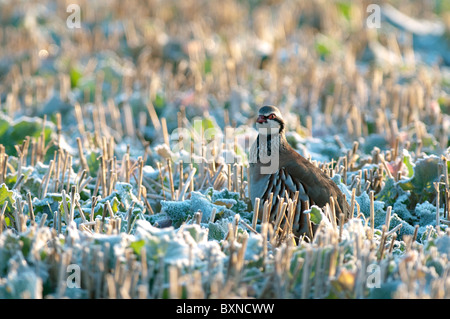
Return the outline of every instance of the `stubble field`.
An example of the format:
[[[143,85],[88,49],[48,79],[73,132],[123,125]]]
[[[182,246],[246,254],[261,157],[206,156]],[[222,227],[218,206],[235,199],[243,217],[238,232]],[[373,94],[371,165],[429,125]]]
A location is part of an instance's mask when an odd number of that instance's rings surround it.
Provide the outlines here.
[[[450,112],[450,8],[446,1],[255,1],[224,0],[220,1],[95,1],[41,1],[4,1],[0,2],[0,298],[433,298],[450,298],[449,162]],[[345,225],[336,225],[330,209],[311,207],[310,220],[319,227],[314,238],[294,238],[291,231],[289,202],[279,224],[269,224],[257,219],[248,194],[248,151],[257,133],[254,124],[258,108],[268,103],[279,106],[287,123],[287,140],[297,151],[327,172],[345,194],[354,214]]]

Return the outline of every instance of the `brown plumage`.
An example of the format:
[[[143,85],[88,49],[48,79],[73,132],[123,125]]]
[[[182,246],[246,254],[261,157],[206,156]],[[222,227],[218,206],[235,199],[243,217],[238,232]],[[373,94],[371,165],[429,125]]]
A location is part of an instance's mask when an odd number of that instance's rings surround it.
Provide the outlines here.
[[[338,218],[342,212],[347,217],[350,209],[345,196],[333,181],[320,169],[296,152],[287,142],[284,131],[285,123],[279,110],[274,106],[265,106],[260,109],[256,124],[259,134],[250,151],[250,192],[253,206],[256,198],[260,198],[261,206],[273,193],[273,198],[269,221],[274,222],[280,203],[286,194],[292,199],[297,191],[299,192],[293,226],[293,233],[298,236],[304,233],[308,234],[307,216],[302,212],[313,204],[323,208],[333,197],[336,216]]]

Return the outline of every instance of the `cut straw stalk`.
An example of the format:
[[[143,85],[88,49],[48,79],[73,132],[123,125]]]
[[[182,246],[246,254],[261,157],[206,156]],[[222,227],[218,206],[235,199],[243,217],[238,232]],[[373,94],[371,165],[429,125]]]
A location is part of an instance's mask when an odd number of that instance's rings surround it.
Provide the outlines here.
[[[7,203],[6,201],[2,207],[0,215],[0,233],[4,232],[3,231],[3,226],[7,227],[6,226],[6,223],[4,219],[4,214],[5,216],[6,209],[8,205],[8,201]]]
[[[148,100],[150,101],[146,104],[148,112],[149,112],[150,118],[155,129],[155,130],[159,131],[161,128],[161,124],[159,118],[151,100],[151,99]]]
[[[183,189],[184,177],[184,172],[183,161],[180,160],[179,163],[179,189]]]
[[[20,191],[20,187],[22,183],[24,180],[25,176],[24,174],[20,174],[16,182],[13,186],[12,189],[17,189],[15,190]]]
[[[392,229],[386,233],[386,236],[390,236],[391,234],[395,234],[403,225],[404,224],[399,224]]]
[[[440,230],[440,184],[439,182],[435,182],[433,183],[436,193],[436,229]]]
[[[380,244],[378,252],[378,261],[382,260],[384,254],[386,238],[387,237],[386,234],[387,229],[386,225],[383,225],[382,229],[382,233],[381,237]]]
[[[86,159],[84,155],[82,143],[81,138],[77,137],[76,141],[77,141],[78,150],[80,162],[82,166],[83,169],[88,173],[89,173],[89,167],[87,163]]]
[[[54,192],[58,192],[60,180],[59,181],[60,176],[61,164],[62,160],[61,159],[62,155],[62,151],[63,150],[59,149],[58,150],[56,153],[56,157],[55,161],[56,165],[56,169],[53,171],[55,172],[54,179]]]
[[[387,232],[388,231],[389,231],[390,226],[390,222],[391,216],[392,206],[388,206],[386,214],[385,224]]]
[[[67,176],[66,189],[66,193],[70,192],[69,191],[70,183],[70,175],[72,168],[72,158],[70,155],[69,158],[68,164],[69,164],[67,168]]]
[[[330,204],[327,204],[328,209],[330,213],[330,217],[332,225],[334,230],[337,230],[336,216],[335,205],[335,199],[332,197],[330,197]]]
[[[6,175],[8,167],[8,159],[9,157],[6,153],[3,158],[1,176],[0,174],[1,182],[2,183],[4,183],[6,178]]]
[[[260,205],[260,198],[256,198],[255,201],[253,209],[254,211],[252,221],[252,228],[255,229],[256,229],[257,219],[258,221],[258,216]]]
[[[74,106],[76,120],[77,120],[78,129],[82,137],[85,138],[86,132],[85,133],[84,118],[82,112],[82,110],[80,105],[77,101]]]
[[[355,187],[354,189],[353,187],[352,191],[350,212],[349,212],[350,214],[349,219],[355,218],[354,217],[355,201],[356,191]]]
[[[237,192],[239,190],[238,187],[238,164],[235,163],[233,166],[233,192]]]
[[[284,223],[282,231],[280,237],[281,239],[287,238],[288,234],[290,234],[292,231],[292,223],[294,212],[295,203],[291,200],[289,200],[287,204],[287,211],[288,213],[285,219],[285,223]],[[282,216],[284,216],[284,211],[283,214]]]
[[[154,215],[154,212],[149,202],[148,201],[147,197],[150,196],[147,194],[147,190],[146,187],[142,186],[141,186],[143,198],[145,204],[147,209],[151,215]]]
[[[370,228],[371,233],[370,235],[370,239],[373,239],[374,231],[374,191],[371,191],[370,194],[370,224],[371,230]]]
[[[83,211],[80,204],[78,200],[75,200],[75,202],[76,206],[79,211],[79,213],[82,219],[83,223],[88,223],[88,221],[87,221]]]
[[[169,178],[169,182],[171,194],[171,198],[173,199],[175,198],[174,183],[173,175],[172,171],[171,160],[169,159],[167,159],[167,165]]]
[[[44,180],[42,186],[42,192],[41,199],[42,199],[46,196],[50,179],[51,177],[54,165],[54,161],[52,160],[51,159],[48,170],[45,176],[44,175]]]
[[[443,169],[443,176],[444,180],[445,190],[444,194],[445,194],[444,200],[445,204],[444,216],[442,217],[447,218],[448,218],[450,209],[449,207],[450,203],[449,193],[450,193],[448,169],[448,161],[446,157],[445,156],[441,156],[442,163]]]
[[[194,167],[193,167],[190,172],[188,177],[186,180],[186,181],[183,186],[182,190],[179,194],[178,200],[184,200],[184,197],[193,179],[196,172],[196,168]]]
[[[74,184],[71,188],[70,199],[70,204],[71,204],[70,208],[69,223],[71,223],[74,219],[74,210],[76,205],[75,202],[76,198],[75,197],[77,192],[76,191],[76,187]]]
[[[168,146],[170,147],[170,144],[168,130],[166,120],[166,118],[162,117],[161,120],[162,131],[163,135],[164,143]]]
[[[98,159],[100,163],[99,174],[98,173],[97,175],[97,179],[100,173],[100,182],[102,190],[102,193],[103,197],[107,197],[108,195],[108,191],[106,185],[106,165],[104,155],[100,155]]]
[[[106,203],[106,208],[110,216],[110,219],[114,219],[115,217],[115,216],[113,211],[109,200],[107,200]]]
[[[285,199],[284,197],[279,200],[279,204],[277,213],[275,219],[274,226],[274,230],[276,234],[277,234],[280,229],[280,225],[284,216],[286,218],[285,212],[288,205],[288,203],[284,201]]]
[[[69,160],[71,160],[71,156],[69,154],[65,154],[65,157],[62,169],[62,173],[61,180],[59,183],[61,185],[61,189],[65,188],[64,187],[65,176],[67,168],[69,165]],[[69,169],[69,174],[68,179],[70,179],[70,171]],[[63,150],[63,154],[65,153]]]
[[[180,298],[181,294],[179,282],[179,272],[177,267],[175,266],[170,266],[169,269],[169,294],[171,299],[176,299]]]
[[[17,207],[14,211],[14,216],[15,220],[16,228],[19,233],[23,232],[26,228],[26,227],[23,222],[26,216],[23,215],[21,200],[20,199],[16,201],[16,205]],[[25,228],[21,227],[24,226]]]
[[[35,222],[35,217],[33,207],[31,194],[29,191],[27,194],[27,199],[29,212],[32,224],[36,223]]]
[[[143,172],[144,162],[141,157],[138,158],[139,167],[138,186],[138,200],[141,200],[141,195],[142,191],[141,189],[143,177]]]
[[[252,232],[256,234],[258,234],[258,232],[254,229],[256,228],[254,228],[249,225],[248,225],[242,218],[239,222]]]

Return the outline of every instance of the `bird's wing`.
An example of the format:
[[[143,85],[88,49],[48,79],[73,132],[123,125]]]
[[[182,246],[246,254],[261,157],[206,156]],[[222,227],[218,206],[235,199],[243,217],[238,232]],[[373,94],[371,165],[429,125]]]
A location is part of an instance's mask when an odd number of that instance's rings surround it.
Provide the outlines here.
[[[336,217],[342,212],[346,217],[350,209],[344,195],[336,184],[320,169],[296,152],[292,150],[293,154],[290,154],[290,161],[281,162],[280,165],[283,165],[287,173],[293,180],[302,184],[308,197],[310,198],[310,202],[313,202],[319,206],[322,207],[330,202],[330,197],[333,197],[335,201]]]

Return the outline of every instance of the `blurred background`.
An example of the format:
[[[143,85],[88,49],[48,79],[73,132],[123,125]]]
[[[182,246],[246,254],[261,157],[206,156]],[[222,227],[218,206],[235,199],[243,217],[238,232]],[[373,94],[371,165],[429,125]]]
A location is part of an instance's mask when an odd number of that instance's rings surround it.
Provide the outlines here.
[[[0,297],[143,298],[235,298],[365,298],[444,298],[449,296],[449,271],[450,143],[450,0],[353,1],[347,0],[249,0],[139,0],[71,1],[0,0],[0,208]],[[296,247],[287,221],[282,229],[259,225],[248,199],[249,174],[245,156],[257,133],[254,126],[256,112],[264,104],[277,104],[287,123],[287,142],[331,176],[352,204],[355,219],[340,228],[319,209],[310,210],[312,222],[325,226],[310,247],[303,238]],[[229,140],[214,145],[218,161],[204,162],[203,145],[194,144],[196,137],[205,137],[207,129],[223,136],[228,128],[233,129]],[[177,128],[188,128],[187,142],[202,161],[186,162],[176,150]],[[82,265],[82,289],[65,289],[64,264]],[[364,272],[365,265],[381,265],[382,289],[369,289],[370,271]],[[227,154],[232,154],[232,163],[220,161]],[[293,205],[289,204],[287,216],[293,216]]]
[[[322,136],[339,134],[344,143],[375,134],[382,135],[375,143],[389,146],[396,137],[413,142],[418,134],[422,142],[429,133],[432,140],[424,146],[442,150],[447,147],[449,130],[450,52],[449,48],[450,6],[449,1],[350,1],[346,0],[282,1],[233,0],[215,1],[193,0],[107,1],[15,1],[1,0],[0,5],[0,111],[13,119],[23,115],[41,117],[46,114],[56,124],[55,113],[61,113],[64,133],[69,137],[83,135],[74,119],[83,119],[87,131],[95,132],[100,136],[114,136],[118,142],[127,137],[134,138],[137,134],[150,143],[162,140],[161,120],[169,132],[180,125],[181,118],[211,117],[213,124],[222,128],[228,126],[252,125],[255,111],[264,104],[276,104],[285,112],[290,128],[303,136]]]

